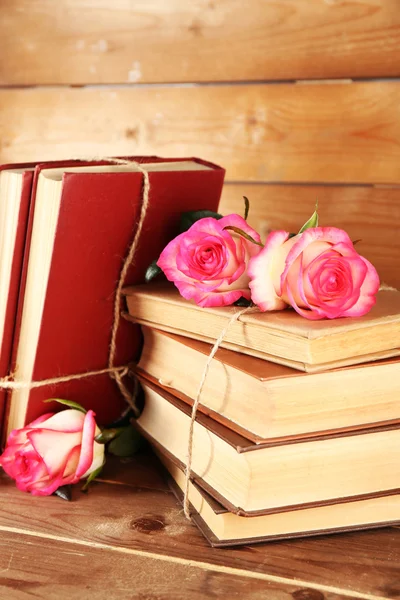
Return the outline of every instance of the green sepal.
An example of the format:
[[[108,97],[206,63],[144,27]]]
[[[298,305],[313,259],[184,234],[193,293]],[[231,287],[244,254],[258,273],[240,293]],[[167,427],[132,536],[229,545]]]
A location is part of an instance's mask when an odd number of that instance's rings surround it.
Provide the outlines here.
[[[118,437],[114,438],[110,443],[108,447],[108,451],[116,456],[121,457],[128,457],[134,455],[139,449],[142,443],[142,438],[140,434],[130,424],[128,427],[124,428]]]
[[[73,401],[62,399],[55,398],[51,398],[43,401],[45,403],[53,402],[57,402],[63,405],[65,405],[72,409],[75,409],[85,414],[87,413],[86,409],[79,404]]]
[[[71,485],[62,485],[52,494],[55,495],[61,499],[68,501],[71,501],[72,497],[71,489]]]
[[[105,462],[104,460],[103,464],[91,473],[90,473],[81,489],[82,493],[83,491],[84,493],[88,491],[89,486],[101,472],[104,466]]]
[[[315,206],[315,210],[313,214],[312,215],[301,228],[298,233],[300,234],[304,232],[306,230],[310,228],[313,228],[318,227],[318,215],[317,211],[318,207],[318,201],[317,201]]]
[[[259,246],[263,247],[263,244],[260,242],[258,242],[248,234],[241,229],[237,227],[233,226],[227,226],[223,228],[225,230],[229,230],[233,231],[247,240]]]
[[[181,234],[186,231],[196,222],[201,219],[206,218],[213,218],[218,220],[224,217],[223,215],[209,210],[199,210],[197,211],[190,211],[186,212],[181,215],[179,230]]]
[[[247,221],[248,216],[250,207],[250,203],[247,197],[245,196],[243,196],[244,203],[245,205],[244,220]]]
[[[162,272],[162,270],[157,264],[157,259],[152,262],[148,267],[145,274],[145,282],[148,283]]]
[[[97,443],[102,444],[106,444],[110,442],[114,439],[119,435],[121,434],[124,429],[123,427],[119,427],[121,428],[117,428],[103,429],[101,433],[97,435],[94,439]]]

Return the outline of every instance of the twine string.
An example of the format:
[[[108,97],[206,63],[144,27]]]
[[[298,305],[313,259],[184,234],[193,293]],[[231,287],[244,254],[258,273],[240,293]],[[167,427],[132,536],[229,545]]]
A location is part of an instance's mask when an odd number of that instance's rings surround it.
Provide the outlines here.
[[[74,380],[105,374],[113,374],[118,373],[122,377],[128,374],[130,369],[128,364],[124,366],[116,367],[112,369],[106,368],[99,370],[95,370],[77,374],[70,375],[51,378],[43,380],[26,382],[22,381],[12,381],[12,375],[2,378],[0,386],[3,389],[13,390],[34,389],[49,385],[53,385],[57,383],[62,383]]]
[[[231,326],[245,313],[249,311],[252,307],[246,307],[241,310],[234,313],[225,327],[221,332],[218,338],[214,344],[207,358],[193,405],[191,415],[188,439],[187,458],[185,472],[185,477],[184,496],[183,507],[186,518],[190,520],[190,512],[189,489],[191,474],[191,470],[193,454],[194,426],[201,395],[208,373],[212,361],[215,355],[222,343]]]
[[[380,285],[378,292],[379,291],[399,291],[398,289],[387,284],[383,282]]]
[[[134,412],[135,417],[139,416],[138,409],[131,394],[123,382],[123,376],[121,370],[115,369],[116,339],[121,317],[121,297],[123,288],[128,270],[133,263],[138,246],[149,203],[149,195],[150,189],[149,174],[140,164],[135,161],[122,161],[115,158],[116,164],[128,164],[136,167],[142,173],[144,178],[142,204],[139,219],[136,230],[121,271],[115,295],[113,325],[111,335],[108,365],[111,375],[115,380],[123,396]]]

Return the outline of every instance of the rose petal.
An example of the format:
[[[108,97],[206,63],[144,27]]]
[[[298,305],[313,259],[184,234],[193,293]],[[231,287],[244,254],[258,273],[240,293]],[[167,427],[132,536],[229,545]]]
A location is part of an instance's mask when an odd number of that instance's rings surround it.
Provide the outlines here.
[[[7,440],[7,445],[24,444],[27,440],[27,432],[28,428],[35,427],[44,422],[48,419],[54,416],[55,413],[46,413],[35,420],[28,425],[23,428],[17,429],[11,431]]]
[[[376,295],[379,289],[380,283],[379,277],[376,270],[370,262],[363,257],[361,257],[367,268],[367,273],[360,290],[360,295],[359,299],[352,307],[347,310],[343,316],[350,317],[359,317],[367,314],[376,303]]]
[[[69,455],[73,448],[80,445],[82,436],[81,432],[67,433],[63,432],[61,435],[59,431],[44,429],[32,429],[28,434],[28,438],[36,452],[41,456],[51,477],[57,475],[63,467],[65,463],[65,457]]]
[[[303,251],[314,242],[329,242],[333,244],[343,242],[352,245],[352,243],[347,233],[340,229],[330,227],[322,228],[311,228],[293,238],[294,242],[290,251],[287,256],[285,266],[281,276],[281,286],[284,282],[288,272],[294,262]],[[311,252],[310,248],[307,252]],[[307,266],[308,262],[304,264]]]
[[[45,429],[50,429],[54,431],[59,431],[71,433],[80,432],[82,428],[85,417],[86,414],[76,409],[66,409],[55,414],[47,420]],[[40,427],[40,423],[29,426],[30,429],[34,429]]]
[[[0,458],[0,465],[3,469],[10,477],[14,479],[18,473],[15,467],[16,467],[15,462],[16,454],[24,445],[13,445],[11,446],[7,446],[2,454]]]
[[[35,466],[30,468],[28,473],[25,477],[17,476],[15,479],[17,488],[22,491],[26,492],[30,492],[36,486],[40,487],[43,485],[48,485],[49,479],[48,473],[46,467],[42,461],[35,462]]]
[[[248,274],[250,277],[251,300],[263,311],[280,310],[288,306],[278,295],[272,280],[271,273],[274,265],[275,253],[289,238],[290,233],[282,230],[270,233],[267,239],[264,247],[257,255],[250,259],[248,267]]]
[[[284,290],[285,294],[288,298],[290,304],[295,311],[302,316],[310,320],[319,320],[325,318],[325,314],[320,314],[319,308],[315,308],[312,310],[308,309],[308,310],[302,308],[297,305],[289,287]]]
[[[176,257],[180,249],[180,241],[184,234],[181,234],[174,239],[165,247],[160,256],[157,262],[157,266],[162,269],[168,280],[173,281],[180,276],[177,268],[176,261]]]
[[[26,428],[22,428],[20,429],[16,429],[11,431],[8,437],[7,442],[7,446],[16,445],[21,445],[27,442],[27,430]]]
[[[380,279],[376,270],[374,266],[365,258],[360,256],[361,260],[364,262],[367,267],[367,272],[365,276],[364,281],[361,287],[361,295],[363,296],[367,295],[370,296],[374,296],[378,292],[380,285]]]
[[[71,449],[70,453],[64,457],[64,461],[59,471],[56,476],[47,480],[45,478],[41,481],[32,481],[27,490],[34,496],[47,496],[52,494],[61,486],[76,483],[75,477],[74,473],[65,477],[64,473],[69,463],[76,464],[79,457],[80,447],[78,446]]]
[[[104,463],[104,459],[105,451],[104,444],[99,444],[96,442],[94,442],[93,451],[93,460],[89,468],[85,473],[81,475],[81,479],[85,478],[93,472],[100,468]]]
[[[92,410],[89,410],[85,416],[82,433],[81,452],[79,462],[76,471],[76,476],[78,479],[89,469],[93,459],[93,447],[96,427],[95,414]]]

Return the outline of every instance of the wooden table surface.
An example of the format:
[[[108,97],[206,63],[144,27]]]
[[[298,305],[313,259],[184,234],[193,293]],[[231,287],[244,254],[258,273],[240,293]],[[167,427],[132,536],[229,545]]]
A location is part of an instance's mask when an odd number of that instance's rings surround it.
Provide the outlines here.
[[[82,494],[78,485],[74,489],[72,502],[63,501],[56,497],[36,498],[17,490],[13,482],[3,476],[1,481],[0,542],[0,598],[6,600],[44,599],[49,600],[115,600],[167,600],[219,598],[247,600],[275,599],[280,600],[336,600],[340,598],[400,598],[400,529],[393,528],[226,549],[211,549],[196,528],[186,520],[179,505],[164,481],[161,468],[154,456],[146,450],[127,462],[110,461],[100,481],[93,485],[88,494]]]

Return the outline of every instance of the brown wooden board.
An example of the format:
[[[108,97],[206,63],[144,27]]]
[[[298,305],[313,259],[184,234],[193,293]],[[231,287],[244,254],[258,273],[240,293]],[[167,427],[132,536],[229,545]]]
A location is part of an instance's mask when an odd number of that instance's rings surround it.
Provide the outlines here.
[[[46,498],[34,497],[18,491],[6,477],[1,478],[0,496],[2,508],[0,515],[0,539],[9,534],[30,534],[34,537],[49,538],[70,543],[80,542],[81,553],[86,553],[86,546],[111,548],[119,554],[127,551],[141,555],[189,561],[193,564],[204,563],[208,569],[234,569],[233,575],[248,575],[295,586],[295,590],[313,589],[306,595],[293,595],[294,600],[322,600],[330,592],[344,598],[397,598],[400,591],[398,575],[400,568],[400,530],[393,528],[282,542],[222,550],[211,548],[194,526],[186,520],[179,505],[165,484],[164,490],[146,488],[147,472],[150,481],[154,481],[154,472],[148,454],[139,454],[129,465],[130,473],[118,478],[119,482],[126,481],[129,485],[95,483],[87,495],[80,494],[78,485],[74,489],[73,501],[69,504],[54,497]],[[148,469],[141,468],[140,476],[135,475],[139,464],[148,465]],[[10,552],[5,563],[2,568],[7,569]]]
[[[243,600],[262,600],[268,597],[278,600],[290,600],[294,598],[315,600],[341,600],[342,594],[301,587],[283,582],[266,579],[256,574],[246,573],[239,575],[227,571],[204,567],[188,561],[170,561],[165,557],[148,556],[110,547],[99,547],[55,539],[1,532],[0,545],[0,593],[2,598],[9,600],[19,600],[33,598],[47,600],[59,600],[63,598],[70,600],[134,600],[203,600],[211,598],[239,598]]]
[[[301,182],[400,183],[400,82],[370,82],[346,84],[291,84],[164,87],[56,89],[52,88],[1,90],[0,95],[0,132],[0,161],[5,162],[102,155],[130,155],[153,154],[168,156],[200,156],[227,168],[227,181]]]
[[[0,83],[8,85],[29,84],[218,81],[400,76],[400,15],[398,0],[366,0],[351,2],[312,0],[283,0],[279,1],[251,0],[244,5],[240,0],[177,0],[167,3],[163,0],[151,0],[139,3],[116,0],[112,2],[74,0],[33,2],[29,0],[2,1],[1,6],[0,37],[2,44],[2,60],[0,66]]]
[[[243,195],[248,196],[250,203],[249,224],[257,229],[264,242],[270,230],[279,229],[296,232],[311,215],[317,202],[321,226],[333,226],[345,229],[353,240],[361,240],[357,245],[357,251],[371,261],[377,269],[382,281],[400,289],[400,271],[398,266],[400,261],[400,188],[380,188],[369,186],[318,186],[296,185],[269,185],[243,183],[224,185],[220,209],[221,214],[237,213],[243,215],[244,208]]]

